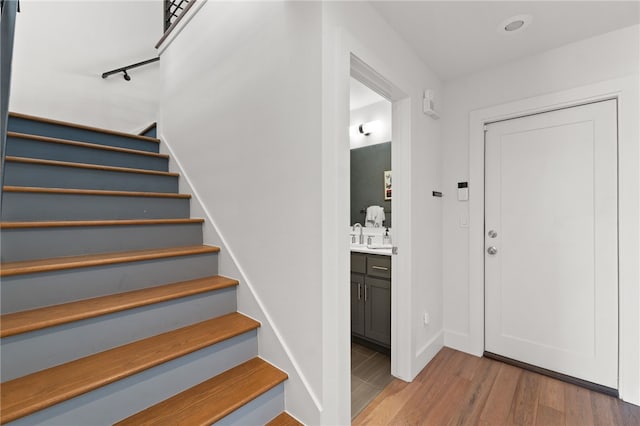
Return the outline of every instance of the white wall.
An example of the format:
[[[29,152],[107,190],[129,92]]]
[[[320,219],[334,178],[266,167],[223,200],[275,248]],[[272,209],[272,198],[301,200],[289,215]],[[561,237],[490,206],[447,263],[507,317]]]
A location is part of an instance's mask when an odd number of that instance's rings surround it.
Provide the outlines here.
[[[286,408],[307,424],[349,424],[350,414],[348,245],[344,233],[349,221],[348,175],[349,147],[349,68],[336,80],[326,60],[331,50],[326,44],[338,27],[347,31],[381,60],[379,69],[407,93],[401,107],[408,111],[409,146],[403,147],[408,179],[417,183],[405,187],[408,208],[406,229],[415,239],[405,238],[405,269],[408,273],[405,314],[410,346],[406,352],[408,377],[413,378],[442,344],[441,223],[440,199],[431,199],[431,190],[439,187],[441,171],[438,123],[421,114],[422,92],[426,87],[440,90],[440,83],[367,3],[273,2],[207,2],[162,53],[161,76],[164,83],[161,95],[160,133],[197,198],[194,211],[208,217],[205,233],[206,243],[222,244],[221,273],[240,276],[239,310],[262,321],[259,354],[291,374],[286,389]],[[340,90],[339,125],[331,127],[328,99]],[[432,314],[432,325],[423,327],[420,320],[424,309]],[[330,151],[340,144],[339,158]],[[342,209],[334,208],[337,201],[344,199]],[[342,281],[331,280],[336,272]]]
[[[11,111],[125,131],[137,131],[156,120],[158,104],[157,96],[159,85],[157,63],[130,71],[132,80],[127,82],[120,75],[102,79],[101,74],[106,71],[151,58],[157,55],[154,45],[162,35],[162,3],[154,1],[20,1],[21,12],[17,16],[10,107]]]
[[[354,54],[394,85],[393,153],[394,187],[394,243],[399,246],[400,255],[394,257],[394,272],[402,279],[392,281],[394,303],[401,310],[392,324],[392,353],[397,349],[396,341],[401,333],[402,352],[395,361],[398,373],[406,380],[412,380],[443,344],[442,329],[442,266],[441,199],[431,197],[431,191],[440,189],[441,169],[441,150],[439,123],[422,114],[422,94],[424,89],[442,90],[440,81],[367,2],[325,2],[323,25],[323,235],[323,300],[325,304],[323,314],[324,387],[323,398],[326,412],[322,424],[349,424],[349,367],[348,363],[349,327],[349,278],[348,241],[343,237],[349,218],[349,153],[348,149],[350,54]],[[432,319],[430,326],[422,325],[422,314],[428,310]],[[401,166],[404,177],[400,180],[398,171]]]
[[[222,2],[208,1],[161,54],[160,135],[182,168],[184,185],[188,182],[202,206],[195,205],[194,213],[208,215],[205,227],[205,243],[221,245],[220,272],[240,279],[238,310],[260,321],[259,342],[260,355],[289,373],[286,389],[286,408],[307,424],[319,424],[323,377],[320,338],[322,331],[321,304],[321,132],[321,12],[319,3],[295,2]]]
[[[392,105],[390,101],[383,100],[357,109],[350,110],[349,137],[350,135],[350,148],[353,149],[380,143],[388,142],[392,140]],[[365,123],[374,121],[378,121],[378,130],[367,136],[358,131],[358,125]]]
[[[469,177],[469,113],[478,109],[631,75],[638,80],[640,47],[640,26],[634,26],[571,44],[470,76],[447,82],[444,92],[443,132],[444,142],[443,178],[445,194],[454,193],[457,181],[467,181]],[[469,223],[468,203],[457,201],[455,197],[444,197],[444,242],[444,320],[446,345],[468,352],[475,352],[473,330],[478,328],[473,323],[469,283],[469,228],[461,226],[461,222]],[[621,196],[630,203],[620,207],[627,209],[625,214],[635,215],[635,227],[628,228],[629,239],[624,244],[621,261],[621,286],[636,287],[635,299],[630,302],[637,313],[640,307],[637,288],[638,276],[638,177],[637,142],[629,151],[636,171],[622,163],[621,176],[626,176]],[[627,399],[640,403],[640,378],[638,362],[638,341],[640,337],[640,325],[636,314],[634,320],[621,326],[621,339],[632,343],[621,359],[627,356],[636,357],[635,368],[625,370],[632,378],[636,388],[627,393]],[[635,109],[635,119],[623,121],[624,131],[637,136],[637,99],[624,105]],[[470,191],[483,191],[469,182]]]

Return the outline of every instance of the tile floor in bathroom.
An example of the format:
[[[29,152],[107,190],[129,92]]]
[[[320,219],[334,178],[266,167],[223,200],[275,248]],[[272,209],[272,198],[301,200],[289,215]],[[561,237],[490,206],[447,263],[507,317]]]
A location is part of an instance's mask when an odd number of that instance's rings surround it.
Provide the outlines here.
[[[351,401],[352,419],[366,407],[393,379],[390,373],[390,356],[385,354],[380,353],[356,343],[352,343],[351,348]]]

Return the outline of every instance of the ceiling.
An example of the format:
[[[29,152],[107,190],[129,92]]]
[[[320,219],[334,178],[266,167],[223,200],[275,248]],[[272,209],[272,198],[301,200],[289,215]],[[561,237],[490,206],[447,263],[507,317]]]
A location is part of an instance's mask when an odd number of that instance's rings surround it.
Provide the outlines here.
[[[617,29],[640,23],[640,1],[630,1],[371,1],[372,5],[382,16],[413,49],[423,61],[445,81],[512,61],[566,44],[598,35]],[[511,33],[500,32],[501,24],[509,17],[523,14],[531,15],[533,19],[528,27]]]

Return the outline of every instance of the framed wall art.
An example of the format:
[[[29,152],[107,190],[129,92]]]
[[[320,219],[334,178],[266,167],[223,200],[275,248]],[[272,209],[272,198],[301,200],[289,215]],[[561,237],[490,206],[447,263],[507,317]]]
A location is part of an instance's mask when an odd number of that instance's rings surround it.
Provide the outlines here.
[[[384,200],[391,200],[392,198],[392,171],[388,170],[390,171],[384,171]]]

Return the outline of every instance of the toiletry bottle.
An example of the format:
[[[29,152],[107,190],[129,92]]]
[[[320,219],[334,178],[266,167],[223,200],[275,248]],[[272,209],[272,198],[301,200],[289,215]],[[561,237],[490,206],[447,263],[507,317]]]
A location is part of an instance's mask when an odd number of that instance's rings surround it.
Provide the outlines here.
[[[383,236],[383,244],[391,244],[391,238],[389,234],[389,228],[387,227],[384,235]]]

